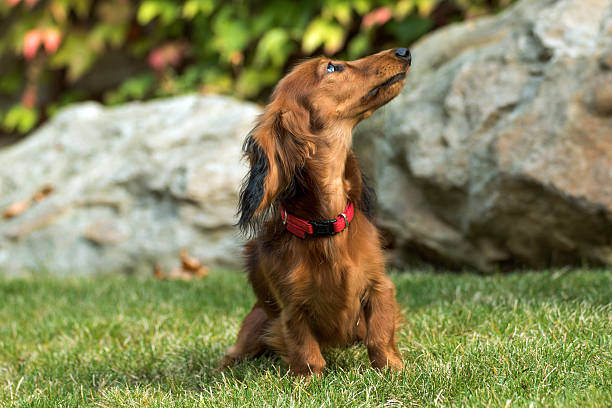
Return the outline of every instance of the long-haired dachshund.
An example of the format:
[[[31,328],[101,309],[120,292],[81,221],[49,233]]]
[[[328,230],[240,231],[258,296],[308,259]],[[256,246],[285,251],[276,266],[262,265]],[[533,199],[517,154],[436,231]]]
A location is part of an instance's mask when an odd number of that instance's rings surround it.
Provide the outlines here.
[[[411,53],[403,47],[349,62],[318,58],[303,62],[279,82],[268,105],[245,141],[244,152],[250,163],[250,171],[241,190],[239,206],[239,227],[255,236],[245,247],[248,276],[258,300],[243,321],[235,344],[229,348],[221,366],[225,367],[238,360],[271,351],[282,355],[294,375],[320,374],[326,365],[321,349],[347,345],[358,341],[365,343],[373,367],[401,370],[402,362],[394,337],[398,312],[394,285],[385,272],[380,240],[372,219],[373,193],[365,184],[351,145],[353,127],[399,94],[411,64]]]

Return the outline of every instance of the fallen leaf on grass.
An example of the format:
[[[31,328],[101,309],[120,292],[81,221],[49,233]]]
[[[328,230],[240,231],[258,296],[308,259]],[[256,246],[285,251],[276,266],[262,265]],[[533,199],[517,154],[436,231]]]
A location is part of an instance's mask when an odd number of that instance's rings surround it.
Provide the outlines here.
[[[194,273],[195,276],[200,277],[204,277],[208,275],[209,273],[209,269],[206,267],[199,267]]]
[[[186,250],[181,250],[179,255],[181,266],[173,268],[168,274],[165,274],[159,264],[154,266],[153,274],[156,279],[161,280],[183,280],[185,281],[202,278],[209,274],[209,268],[203,266],[199,260],[193,257],[190,257]]]
[[[163,280],[165,277],[160,266],[155,264],[153,274],[155,278],[159,280]]]
[[[182,250],[180,251],[180,255],[181,263],[183,268],[191,271],[195,271],[199,269],[201,266],[201,262],[197,259],[189,256],[186,250]]]

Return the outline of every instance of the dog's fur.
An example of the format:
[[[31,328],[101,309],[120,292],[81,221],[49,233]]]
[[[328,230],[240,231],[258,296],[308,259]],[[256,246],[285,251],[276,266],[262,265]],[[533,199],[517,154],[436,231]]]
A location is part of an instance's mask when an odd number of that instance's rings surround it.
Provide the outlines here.
[[[229,348],[222,364],[223,368],[238,360],[271,351],[278,353],[289,363],[291,373],[298,375],[320,374],[326,365],[320,349],[363,341],[372,364],[376,368],[390,367],[400,371],[402,363],[394,338],[398,313],[394,285],[385,273],[380,240],[371,218],[373,195],[365,183],[351,148],[351,132],[356,124],[396,96],[403,86],[409,63],[388,50],[356,61],[342,62],[321,58],[304,61],[279,82],[268,106],[245,141],[244,149],[251,167],[240,194],[240,227],[255,236],[246,246],[248,276],[258,300],[243,322],[235,344]],[[307,220],[332,220],[345,210],[348,199],[355,204],[355,216],[348,229],[330,237],[308,237],[302,240],[284,229],[279,208],[281,204],[290,213]],[[328,72],[329,62],[336,66],[336,72]]]

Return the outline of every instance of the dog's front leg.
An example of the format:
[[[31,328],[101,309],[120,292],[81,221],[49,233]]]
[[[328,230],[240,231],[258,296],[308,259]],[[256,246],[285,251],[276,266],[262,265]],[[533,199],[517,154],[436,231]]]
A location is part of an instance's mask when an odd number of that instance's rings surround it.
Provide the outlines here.
[[[307,376],[313,374],[320,375],[325,367],[326,363],[321,353],[318,341],[314,336],[311,329],[302,313],[296,310],[287,310],[282,313],[283,332],[287,349],[286,349],[291,374],[296,375]]]
[[[391,280],[386,275],[383,281],[375,283],[370,290],[368,301],[365,308],[365,314],[367,325],[367,333],[365,341],[368,352],[369,358],[373,367],[378,368],[390,367],[393,369],[400,371],[403,367],[400,355],[394,339],[395,331],[395,325],[397,313],[397,306],[395,298],[395,287]]]

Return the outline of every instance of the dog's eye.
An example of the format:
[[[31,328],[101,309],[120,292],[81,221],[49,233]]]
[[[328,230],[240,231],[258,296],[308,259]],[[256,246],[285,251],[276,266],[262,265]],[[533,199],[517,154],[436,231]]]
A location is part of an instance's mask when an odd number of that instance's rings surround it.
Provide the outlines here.
[[[343,71],[344,67],[341,65],[335,65],[330,62],[329,62],[327,66],[326,71],[328,73],[337,72],[339,72]]]

